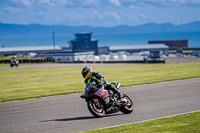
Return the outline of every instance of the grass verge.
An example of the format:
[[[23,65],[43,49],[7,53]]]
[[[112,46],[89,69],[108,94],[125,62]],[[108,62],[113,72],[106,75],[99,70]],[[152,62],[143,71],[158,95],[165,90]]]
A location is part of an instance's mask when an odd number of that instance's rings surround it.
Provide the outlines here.
[[[84,80],[81,75],[82,67],[76,66],[78,67],[66,67],[44,68],[17,69],[10,69],[0,70],[0,102],[25,99],[31,98],[35,98],[54,95],[66,94],[79,92],[83,91],[84,84]],[[158,82],[174,80],[192,78],[200,77],[200,62],[196,63],[192,63],[170,64],[133,64],[113,65],[97,66],[93,66],[93,70],[101,73],[109,82],[118,81],[122,82],[122,86],[129,86],[141,84],[146,84]]]
[[[158,120],[154,120],[140,123],[122,126],[110,128],[103,129],[99,129],[82,132],[85,133],[117,133],[115,132],[124,133],[156,133],[160,132],[167,133],[199,133],[200,131],[200,112],[196,112],[194,113],[183,115],[170,117]]]

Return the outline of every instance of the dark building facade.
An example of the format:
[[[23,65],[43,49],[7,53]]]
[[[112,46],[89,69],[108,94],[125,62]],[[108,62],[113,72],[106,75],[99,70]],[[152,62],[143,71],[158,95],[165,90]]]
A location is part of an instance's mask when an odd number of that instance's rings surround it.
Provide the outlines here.
[[[75,35],[75,39],[70,41],[69,40],[70,48],[73,50],[71,51],[75,53],[79,52],[83,52],[94,51],[94,54],[97,55],[98,55],[98,40],[92,39],[91,37],[92,33],[76,33]]]
[[[103,54],[107,54],[105,55],[110,54],[110,52],[109,47],[99,47],[98,49],[98,53],[99,55]]]
[[[162,43],[170,47],[171,48],[181,49],[184,48],[188,48],[188,40],[161,40],[159,41],[148,41],[149,44],[155,44]]]

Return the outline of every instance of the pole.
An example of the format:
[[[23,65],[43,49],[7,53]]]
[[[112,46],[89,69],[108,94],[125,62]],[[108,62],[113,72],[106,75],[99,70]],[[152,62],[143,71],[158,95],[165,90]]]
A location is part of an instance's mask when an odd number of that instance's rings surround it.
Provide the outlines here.
[[[54,32],[52,33],[53,35],[53,39],[54,51],[55,49],[55,39]]]

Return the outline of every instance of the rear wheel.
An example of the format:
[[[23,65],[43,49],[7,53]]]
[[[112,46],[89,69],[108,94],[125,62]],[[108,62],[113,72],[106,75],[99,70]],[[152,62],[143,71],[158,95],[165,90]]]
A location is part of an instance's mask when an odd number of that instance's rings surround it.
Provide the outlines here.
[[[98,118],[104,116],[105,112],[103,105],[101,103],[98,98],[92,98],[88,100],[87,103],[88,108],[91,113],[92,114],[96,117]]]
[[[133,103],[131,99],[125,94],[123,94],[123,98],[127,101],[126,103],[122,103],[121,108],[121,112],[123,112],[125,114],[129,114],[133,111],[134,107],[133,109]]]

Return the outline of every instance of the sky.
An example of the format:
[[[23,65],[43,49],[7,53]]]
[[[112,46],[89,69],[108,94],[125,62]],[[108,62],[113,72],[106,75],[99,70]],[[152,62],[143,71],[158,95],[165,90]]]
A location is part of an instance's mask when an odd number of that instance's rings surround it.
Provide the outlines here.
[[[19,24],[26,24],[24,25],[32,24],[55,25],[60,25],[79,26],[86,25],[96,27],[100,27],[102,26],[107,27],[111,27],[119,25],[127,25],[132,26],[144,24],[149,23],[170,23],[176,25],[184,24],[189,23],[195,21],[200,21],[200,0],[0,0],[0,23]]]

